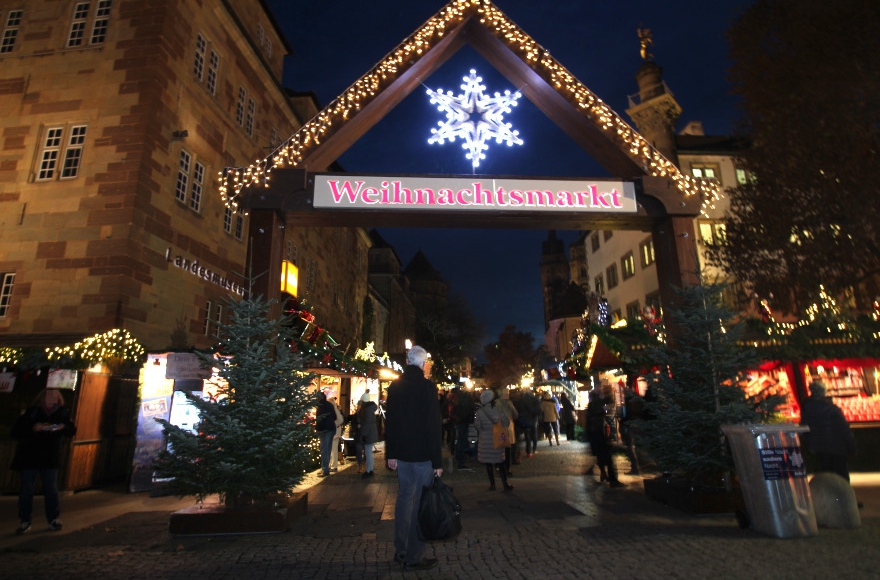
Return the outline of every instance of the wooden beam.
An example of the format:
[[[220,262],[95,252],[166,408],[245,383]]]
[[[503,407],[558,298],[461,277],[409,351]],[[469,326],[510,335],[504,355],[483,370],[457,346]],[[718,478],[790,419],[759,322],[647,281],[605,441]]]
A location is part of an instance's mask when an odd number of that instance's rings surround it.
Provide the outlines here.
[[[302,166],[314,171],[322,171],[336,160],[387,114],[392,110],[464,45],[465,41],[461,36],[467,20],[449,33],[416,62],[383,90],[355,115],[346,122],[303,160]]]
[[[585,116],[542,77],[499,39],[478,22],[469,21],[465,31],[467,42],[503,75],[524,95],[553,122],[569,135],[572,139],[612,175],[625,178],[630,178],[645,175],[645,171],[625,152],[621,150],[621,145],[612,141],[606,132]]]

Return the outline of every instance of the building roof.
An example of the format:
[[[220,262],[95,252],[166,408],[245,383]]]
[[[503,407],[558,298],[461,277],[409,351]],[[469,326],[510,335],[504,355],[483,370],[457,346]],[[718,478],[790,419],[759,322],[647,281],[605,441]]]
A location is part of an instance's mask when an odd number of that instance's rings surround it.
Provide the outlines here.
[[[731,136],[682,135],[680,134],[675,136],[675,144],[679,155],[696,154],[706,154],[730,156],[734,156],[744,151],[749,145],[749,140],[743,137]]]
[[[421,250],[418,250],[412,259],[406,267],[404,271],[405,275],[412,280],[445,282],[440,272],[435,269]]]
[[[542,242],[542,255],[546,256],[549,255],[565,254],[565,248],[564,241],[558,238],[555,230],[549,230],[547,240]]]

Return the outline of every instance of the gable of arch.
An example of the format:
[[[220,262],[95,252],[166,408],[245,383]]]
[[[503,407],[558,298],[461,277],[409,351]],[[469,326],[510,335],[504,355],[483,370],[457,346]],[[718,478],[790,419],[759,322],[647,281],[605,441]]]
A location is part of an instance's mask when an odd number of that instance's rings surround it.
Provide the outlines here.
[[[221,194],[228,205],[237,205],[242,188],[258,189],[266,185],[272,170],[292,168],[313,172],[327,167],[404,99],[463,46],[470,45],[534,104],[611,174],[625,179],[646,178],[656,199],[646,201],[649,205],[657,200],[667,209],[677,206],[688,208],[683,213],[694,215],[700,199],[714,196],[718,193],[715,184],[685,175],[607,105],[571,74],[550,54],[488,0],[452,0],[279,147],[268,157],[245,168],[226,168],[226,183],[221,185]]]

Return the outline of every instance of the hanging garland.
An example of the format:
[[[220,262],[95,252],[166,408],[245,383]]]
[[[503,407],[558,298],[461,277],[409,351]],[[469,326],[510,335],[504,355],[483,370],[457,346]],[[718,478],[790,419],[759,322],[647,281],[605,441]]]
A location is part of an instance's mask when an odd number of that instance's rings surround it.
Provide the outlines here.
[[[135,363],[141,362],[145,354],[145,348],[125,329],[113,329],[103,333],[99,333],[68,346],[55,346],[42,349],[36,348],[22,348],[0,347],[0,364],[13,366],[24,369],[30,369],[48,366],[64,369],[82,370],[100,364],[116,361]]]

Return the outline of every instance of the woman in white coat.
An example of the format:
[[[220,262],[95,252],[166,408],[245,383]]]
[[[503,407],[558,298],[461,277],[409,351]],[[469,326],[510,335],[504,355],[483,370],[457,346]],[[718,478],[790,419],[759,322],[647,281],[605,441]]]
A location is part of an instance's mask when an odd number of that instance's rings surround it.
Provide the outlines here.
[[[511,420],[495,405],[494,394],[491,390],[487,389],[481,393],[480,399],[482,406],[475,416],[475,427],[478,433],[478,461],[486,465],[490,484],[488,491],[496,490],[494,473],[496,466],[499,469],[504,491],[511,491],[515,488],[507,483],[507,467],[504,461],[505,457],[505,447],[495,448],[493,434],[493,426],[500,422],[506,428]]]

